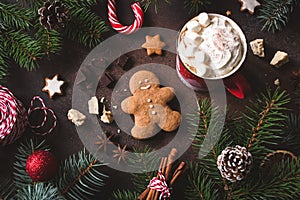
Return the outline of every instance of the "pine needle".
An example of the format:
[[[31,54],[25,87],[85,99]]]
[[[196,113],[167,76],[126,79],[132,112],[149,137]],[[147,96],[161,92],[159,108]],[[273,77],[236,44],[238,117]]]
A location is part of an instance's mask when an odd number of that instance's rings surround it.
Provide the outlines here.
[[[28,157],[34,152],[38,150],[50,150],[48,146],[47,144],[46,146],[45,140],[41,141],[39,141],[36,139],[29,139],[31,140],[26,139],[25,141],[21,143],[15,156],[16,160],[14,163],[14,182],[15,186],[19,189],[24,187],[33,182],[26,172],[26,162]]]
[[[77,154],[72,155],[62,163],[60,167],[58,176],[56,180],[54,180],[54,184],[58,187],[60,192],[65,198],[70,199],[90,199],[90,197],[95,195],[104,185],[104,179],[109,177],[101,172],[102,168],[106,165],[99,162],[89,153],[88,154],[85,149]]]
[[[273,32],[282,30],[283,27],[288,23],[290,16],[293,11],[295,7],[299,5],[299,1],[297,0],[268,0],[263,3],[257,18],[258,18],[263,25],[262,30],[272,31]]]
[[[156,13],[158,13],[159,6],[158,4],[159,0],[139,0],[137,1],[141,2],[141,6],[144,8],[145,12],[147,11],[151,4],[153,4],[155,12]],[[164,0],[165,3],[170,4],[171,1],[169,0]]]
[[[132,192],[128,190],[118,190],[114,192],[113,193],[112,195],[114,200],[134,200],[138,199],[138,193],[136,192]]]
[[[199,14],[197,13],[201,10],[204,10],[206,8],[211,4],[211,0],[185,0],[184,3],[184,8],[190,10],[187,12],[192,13]]]

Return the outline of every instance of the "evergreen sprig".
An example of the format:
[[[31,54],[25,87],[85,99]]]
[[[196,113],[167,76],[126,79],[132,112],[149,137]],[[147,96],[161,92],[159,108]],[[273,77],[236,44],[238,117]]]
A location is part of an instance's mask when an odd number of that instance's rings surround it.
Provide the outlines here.
[[[26,29],[28,30],[31,24],[30,25],[30,21],[32,16],[32,11],[29,9],[21,8],[14,4],[9,4],[1,3],[0,1],[0,21],[3,26],[13,28],[11,27],[18,29]]]
[[[284,136],[285,136],[284,140],[284,144],[289,147],[289,148],[298,152],[300,151],[300,114],[295,114],[293,113],[288,115],[286,121],[283,123],[284,127]]]
[[[258,19],[263,23],[263,25],[262,29],[265,30],[275,32],[276,30],[279,31],[288,23],[290,16],[293,11],[295,7],[299,5],[299,1],[297,0],[268,0],[263,3],[259,13],[258,15]]]
[[[53,54],[58,54],[62,47],[62,37],[68,37],[82,44],[87,47],[93,47],[101,42],[102,33],[108,30],[104,22],[95,13],[91,11],[96,4],[97,6],[97,0],[76,1],[70,0],[64,0],[64,2],[68,8],[71,19],[64,30],[56,31],[53,30],[49,31],[42,26],[39,21],[38,9],[43,6],[44,2],[43,0],[25,0],[19,0],[17,4],[7,3],[0,2],[0,55],[0,82],[7,73],[10,59],[11,58],[20,66],[28,70],[35,70],[38,66],[38,61]]]
[[[17,194],[15,198],[19,200],[62,200],[66,199],[62,197],[59,192],[58,189],[51,184],[47,183],[37,183],[33,185],[30,184],[20,189]]]
[[[299,187],[300,189],[300,160],[293,160],[287,159],[275,165],[270,165],[272,168],[263,170],[264,172],[268,170],[268,174],[261,174],[260,178],[252,181],[253,184],[248,184],[240,188],[232,191],[233,199],[242,199],[240,200],[249,199],[271,199],[286,200],[290,200],[299,199],[300,192]]]
[[[50,150],[49,146],[46,144],[45,140],[41,141],[39,141],[36,139],[28,139],[21,143],[15,156],[16,160],[14,163],[14,182],[15,186],[19,189],[25,187],[33,182],[26,172],[26,162],[28,157],[34,152],[38,150]]]
[[[129,157],[129,163],[131,167],[136,171],[143,172],[141,173],[133,173],[132,176],[132,182],[135,187],[135,190],[140,193],[143,192],[149,183],[152,178],[154,177],[159,166],[159,158],[157,154],[153,152],[151,148],[147,146],[144,149],[140,150],[134,148],[134,152],[133,156]]]
[[[112,195],[115,200],[133,200],[138,199],[138,194],[137,192],[133,192],[128,190],[118,190],[114,192],[113,193]]]
[[[185,198],[189,200],[208,199],[213,200],[220,199],[219,196],[219,191],[214,182],[211,178],[203,169],[198,163],[190,163],[189,167],[190,171],[188,177],[188,184],[185,193]]]
[[[144,8],[145,12],[147,11],[151,4],[153,4],[155,12],[156,13],[158,13],[158,4],[159,0],[139,0],[137,1],[141,2],[142,7]],[[164,0],[165,3],[170,4],[171,0]]]
[[[244,115],[246,124],[246,130],[249,134],[249,138],[247,147],[255,159],[254,160],[254,166],[258,166],[263,159],[264,159],[265,155],[273,151],[272,146],[278,145],[278,139],[282,139],[282,135],[284,126],[283,126],[282,122],[286,120],[286,115],[283,113],[287,110],[284,106],[291,101],[285,91],[281,91],[278,87],[273,93],[269,88],[265,93],[258,97],[256,101],[252,101],[250,102],[252,106],[247,106],[247,111]]]
[[[1,180],[0,183],[0,199],[6,200],[10,200],[11,199],[15,196],[16,192],[16,188],[12,180]]]
[[[84,7],[75,7],[74,5],[66,3],[69,7],[69,13],[72,20],[69,22],[65,29],[65,34],[73,40],[77,41],[82,44],[89,47],[92,47],[101,42],[102,34],[102,33],[107,31],[108,30],[106,26],[104,21],[100,21],[102,20],[95,14],[88,9]]]
[[[184,3],[184,8],[190,10],[187,12],[191,13],[195,13],[197,14],[201,9],[205,9],[206,8],[211,4],[211,0],[185,0]]]
[[[109,177],[101,172],[102,169],[105,165],[96,160],[96,158],[94,157],[84,149],[77,154],[72,155],[61,164],[58,175],[54,183],[59,190],[62,195],[67,199],[78,199],[82,200],[84,199],[88,199],[96,193],[104,186],[104,179]]]

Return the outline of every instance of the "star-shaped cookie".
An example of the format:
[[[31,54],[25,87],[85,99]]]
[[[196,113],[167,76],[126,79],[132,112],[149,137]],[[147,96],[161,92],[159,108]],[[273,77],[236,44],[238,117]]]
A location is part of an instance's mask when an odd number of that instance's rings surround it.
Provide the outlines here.
[[[48,78],[45,78],[45,85],[42,89],[43,92],[48,92],[49,97],[52,98],[56,93],[58,94],[62,94],[61,87],[64,83],[64,81],[60,80],[58,80],[58,74],[56,74],[52,79]]]
[[[248,11],[250,14],[254,14],[254,10],[256,7],[261,5],[258,1],[254,0],[237,0],[242,4],[240,9],[241,11],[248,10]]]
[[[150,56],[154,54],[161,55],[162,55],[162,48],[166,46],[166,44],[160,40],[160,35],[158,34],[152,37],[148,35],[146,37],[146,42],[142,45],[142,49],[143,48],[147,49],[147,55]]]

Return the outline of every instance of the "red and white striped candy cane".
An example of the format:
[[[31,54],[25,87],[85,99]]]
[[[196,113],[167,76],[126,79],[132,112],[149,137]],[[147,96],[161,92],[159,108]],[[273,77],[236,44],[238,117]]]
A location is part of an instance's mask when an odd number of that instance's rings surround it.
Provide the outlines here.
[[[108,0],[108,18],[113,29],[114,29],[120,33],[126,34],[130,34],[136,32],[140,27],[141,29],[144,19],[144,13],[141,7],[139,2],[137,2],[131,5],[132,11],[133,11],[135,16],[135,20],[134,23],[128,26],[125,26],[121,24],[118,20],[116,13],[116,4],[115,0]]]

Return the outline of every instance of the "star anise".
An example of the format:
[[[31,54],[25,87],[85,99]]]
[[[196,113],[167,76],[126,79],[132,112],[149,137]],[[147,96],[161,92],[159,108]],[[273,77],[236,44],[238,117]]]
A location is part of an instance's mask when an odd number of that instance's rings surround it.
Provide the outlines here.
[[[122,149],[119,144],[118,147],[116,150],[113,150],[114,154],[113,157],[117,159],[117,163],[120,164],[121,160],[122,161],[126,163],[126,158],[127,154],[126,147],[128,145],[125,145]]]
[[[97,148],[97,152],[98,151],[103,148],[104,152],[107,152],[107,146],[111,144],[114,144],[109,140],[111,139],[113,135],[112,135],[108,137],[107,138],[106,134],[101,134],[103,135],[97,135],[98,140],[95,144],[100,146]]]

